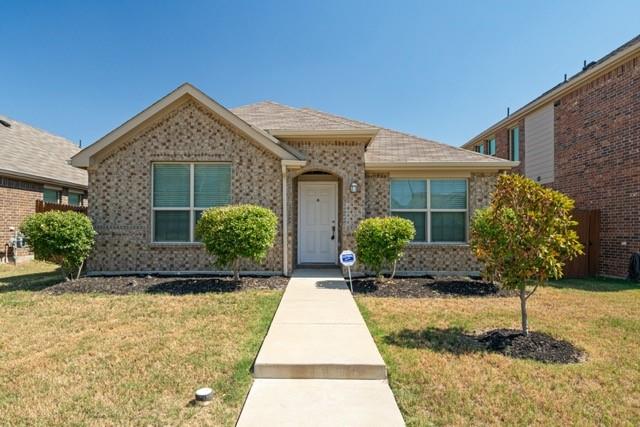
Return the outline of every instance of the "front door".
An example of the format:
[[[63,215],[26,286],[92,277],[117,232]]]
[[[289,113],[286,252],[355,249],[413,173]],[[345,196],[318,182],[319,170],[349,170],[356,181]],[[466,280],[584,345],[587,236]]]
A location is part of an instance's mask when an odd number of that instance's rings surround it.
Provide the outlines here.
[[[338,234],[337,225],[337,193],[338,187],[337,182],[314,182],[300,181],[299,186],[298,249],[298,263],[328,263],[335,264],[337,260]]]

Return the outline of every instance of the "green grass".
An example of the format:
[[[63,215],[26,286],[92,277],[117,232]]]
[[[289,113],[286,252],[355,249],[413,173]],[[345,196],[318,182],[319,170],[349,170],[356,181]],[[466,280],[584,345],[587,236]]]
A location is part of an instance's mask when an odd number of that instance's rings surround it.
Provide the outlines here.
[[[409,426],[440,425],[640,425],[640,285],[613,279],[563,280],[539,290],[529,301],[530,330],[546,332],[558,338],[565,339],[586,350],[589,359],[584,363],[573,365],[555,365],[526,360],[511,359],[505,356],[456,347],[455,331],[476,332],[497,328],[519,328],[519,302],[517,298],[404,299],[359,297],[358,303],[389,369],[390,384]],[[415,336],[430,337],[436,344],[422,347],[410,339]]]
[[[281,296],[279,291],[251,291],[232,293],[176,296],[153,294],[139,294],[122,296],[75,294],[54,296],[38,291],[60,280],[55,266],[43,262],[17,267],[2,266],[0,272],[0,412],[3,425],[234,425],[251,382],[250,368]],[[203,386],[212,386],[217,394],[213,403],[206,407],[195,407],[190,402],[196,389]]]

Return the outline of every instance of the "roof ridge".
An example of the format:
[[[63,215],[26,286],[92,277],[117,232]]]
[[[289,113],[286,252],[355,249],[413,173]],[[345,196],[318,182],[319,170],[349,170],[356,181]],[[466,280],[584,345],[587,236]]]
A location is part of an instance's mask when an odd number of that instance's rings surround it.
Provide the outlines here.
[[[339,120],[357,123],[368,127],[381,128],[380,126],[375,125],[365,122],[358,120],[351,119],[347,117],[342,116],[308,107],[303,107],[298,110],[311,114],[318,116],[319,115],[323,116],[335,122],[341,123]],[[344,122],[340,124],[345,124]]]

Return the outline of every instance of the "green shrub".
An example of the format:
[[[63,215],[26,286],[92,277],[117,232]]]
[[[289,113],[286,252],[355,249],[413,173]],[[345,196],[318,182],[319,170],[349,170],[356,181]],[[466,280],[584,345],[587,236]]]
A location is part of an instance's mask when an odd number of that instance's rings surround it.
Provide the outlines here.
[[[196,226],[196,233],[198,237],[204,244],[208,252],[215,257],[215,263],[219,268],[230,267],[233,271],[235,280],[239,280],[239,273],[240,261],[243,257],[258,262],[263,261],[273,244],[276,236],[278,219],[274,213],[269,209],[253,205],[235,205],[225,207],[211,208],[205,211]]]
[[[564,263],[583,252],[574,228],[577,223],[570,216],[575,202],[564,194],[542,186],[523,176],[514,174],[503,174],[499,178],[489,207],[475,211],[471,226],[471,246],[477,258],[485,264],[485,276],[498,281],[506,288],[520,290],[522,332],[528,335],[527,300],[539,286],[546,285],[549,278],[558,278],[562,277]],[[528,285],[534,287],[528,294],[526,290]]]
[[[60,264],[65,279],[71,279],[79,277],[85,260],[93,249],[95,233],[91,221],[86,215],[71,211],[62,212],[58,211],[47,212],[34,214],[25,219],[20,229],[37,258]]]
[[[380,277],[382,269],[386,266],[393,266],[392,279],[395,273],[396,263],[402,256],[404,248],[415,237],[415,227],[411,221],[400,217],[386,217],[382,218],[369,218],[360,222],[355,232],[356,248],[358,259],[369,269],[375,272],[376,276]]]

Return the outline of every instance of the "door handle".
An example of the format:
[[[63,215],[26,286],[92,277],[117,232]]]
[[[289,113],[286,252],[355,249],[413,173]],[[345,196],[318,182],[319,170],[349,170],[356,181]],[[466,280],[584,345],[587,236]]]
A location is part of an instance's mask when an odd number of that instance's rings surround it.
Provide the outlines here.
[[[335,225],[333,226],[332,227],[332,233],[331,240],[334,240],[335,238],[335,229],[336,229]]]

